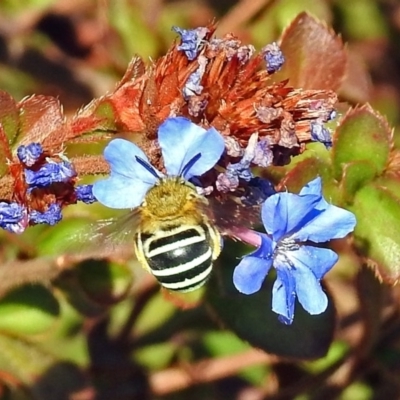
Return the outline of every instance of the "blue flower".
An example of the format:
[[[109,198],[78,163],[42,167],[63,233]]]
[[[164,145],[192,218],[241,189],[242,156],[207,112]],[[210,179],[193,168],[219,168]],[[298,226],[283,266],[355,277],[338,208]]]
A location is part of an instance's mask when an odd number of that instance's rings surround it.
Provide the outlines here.
[[[17,150],[17,155],[20,161],[28,167],[30,167],[34,165],[39,159],[43,153],[43,149],[40,143],[32,143],[26,146],[24,145],[19,146]]]
[[[215,166],[224,151],[224,139],[213,127],[207,131],[183,117],[167,118],[159,127],[158,139],[162,154],[164,163],[168,176],[182,176],[186,181],[196,176],[200,176]],[[108,207],[121,209],[138,207],[142,202],[148,190],[158,182],[164,175],[151,166],[145,153],[136,145],[123,139],[116,139],[111,141],[105,149],[104,156],[111,168],[110,178],[96,182],[93,186],[93,194],[98,201]]]
[[[10,232],[19,234],[23,232],[28,225],[28,221],[27,212],[26,208],[17,203],[12,203],[0,202],[0,227]]]
[[[271,74],[281,69],[281,68],[285,61],[284,55],[283,54],[277,43],[274,42],[266,46],[262,49],[264,55],[264,59],[267,65],[266,67],[269,74]]]
[[[62,218],[61,208],[59,204],[53,203],[48,208],[45,212],[40,212],[36,210],[32,210],[29,217],[31,222],[35,224],[47,224],[52,226],[58,223]]]
[[[312,315],[321,314],[326,310],[328,302],[327,297],[320,284],[320,280],[334,265],[338,259],[337,254],[331,250],[310,245],[310,242],[319,243],[326,242],[332,239],[343,238],[354,229],[356,222],[355,216],[350,212],[327,203],[322,196],[321,179],[317,178],[303,188],[299,194],[283,193],[278,193],[268,198],[262,206],[262,221],[267,233],[257,233],[260,238],[261,244],[257,250],[243,258],[235,269],[233,278],[234,284],[239,291],[245,294],[251,294],[258,291],[272,266],[276,269],[277,277],[273,287],[272,298],[272,310],[278,314],[281,321],[287,324],[291,324],[294,317],[294,310],[296,297],[305,310]]]
[[[197,56],[203,40],[206,36],[209,31],[206,27],[200,27],[195,29],[189,30],[182,29],[178,27],[172,27],[172,30],[178,33],[181,37],[181,45],[177,46],[178,50],[184,51],[189,61],[194,60]]]
[[[25,178],[26,182],[31,188],[38,187],[45,187],[53,183],[60,182],[66,182],[77,175],[72,164],[66,161],[63,161],[58,163],[54,162],[49,162],[43,165],[37,170],[25,169]]]

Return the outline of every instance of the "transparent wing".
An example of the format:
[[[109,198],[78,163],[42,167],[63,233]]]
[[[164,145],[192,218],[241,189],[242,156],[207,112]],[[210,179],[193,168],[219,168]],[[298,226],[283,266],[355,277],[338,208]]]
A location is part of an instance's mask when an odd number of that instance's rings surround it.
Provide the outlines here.
[[[68,242],[66,250],[66,254],[72,255],[76,258],[82,260],[90,258],[131,258],[134,254],[134,235],[138,226],[139,218],[138,212],[135,210],[118,218],[115,218],[97,221],[76,232],[72,237],[68,238]]]
[[[218,229],[222,236],[227,236],[236,237],[235,233],[239,229],[253,229],[261,225],[260,210],[260,205],[255,205],[249,206],[238,202],[236,198],[227,197],[221,200],[217,198],[208,198],[209,204],[204,206],[204,212]]]

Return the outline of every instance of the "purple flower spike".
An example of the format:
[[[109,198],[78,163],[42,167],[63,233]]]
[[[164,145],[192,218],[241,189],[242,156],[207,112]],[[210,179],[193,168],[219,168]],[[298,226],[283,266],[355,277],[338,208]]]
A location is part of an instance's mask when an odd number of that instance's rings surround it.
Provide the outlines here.
[[[200,27],[192,30],[188,30],[182,29],[178,27],[172,27],[172,30],[178,33],[181,37],[182,44],[178,46],[178,50],[184,51],[189,61],[194,60],[197,56],[203,40],[206,36],[209,31],[206,27]]]
[[[27,209],[17,203],[10,203],[0,202],[0,227],[10,232],[19,234],[24,231],[28,224]]]
[[[43,154],[43,150],[42,146],[38,143],[32,143],[26,146],[22,145],[18,147],[17,151],[17,155],[19,159],[25,166],[30,167],[34,165],[39,159],[42,154]]]
[[[224,150],[225,146],[223,137],[213,128],[205,130],[184,117],[167,118],[159,127],[158,139],[168,176],[180,176],[186,180],[200,176],[214,167],[219,160]],[[164,178],[164,175],[152,166],[144,152],[137,145],[122,139],[116,139],[111,141],[105,149],[104,156],[111,168],[110,178],[96,182],[93,186],[93,194],[98,201],[108,207],[121,209],[138,207],[142,202],[148,190],[156,184],[159,179]]]
[[[295,302],[296,298],[305,310],[312,315],[322,314],[326,309],[328,304],[327,297],[321,286],[320,281],[338,260],[337,254],[329,249],[313,246],[312,243],[319,243],[326,242],[332,239],[343,238],[354,229],[356,222],[355,216],[350,212],[330,204],[322,197],[321,178],[316,178],[303,188],[299,195],[288,193],[278,193],[271,196],[265,201],[262,207],[262,220],[266,233],[257,233],[261,239],[261,244],[256,251],[244,257],[234,271],[233,279],[235,287],[244,294],[253,294],[260,289],[271,267],[276,269],[277,277],[273,287],[272,298],[272,310],[279,315],[279,320],[286,324],[291,324],[294,317]]]
[[[58,223],[62,219],[61,206],[53,202],[44,213],[34,210],[31,211],[30,216],[30,221],[35,224],[47,224],[52,226]]]
[[[78,201],[81,201],[87,204],[89,204],[93,203],[97,201],[93,194],[93,185],[80,185],[75,187],[75,193]]]
[[[271,74],[280,70],[285,61],[284,55],[283,54],[277,43],[273,43],[266,46],[262,49],[264,55],[264,59],[267,65],[266,67],[269,74]]]
[[[35,171],[29,169],[25,169],[25,176],[26,182],[31,188],[38,187],[45,187],[57,182],[66,182],[77,175],[71,163],[63,161],[59,163],[53,162],[49,162],[45,164]]]

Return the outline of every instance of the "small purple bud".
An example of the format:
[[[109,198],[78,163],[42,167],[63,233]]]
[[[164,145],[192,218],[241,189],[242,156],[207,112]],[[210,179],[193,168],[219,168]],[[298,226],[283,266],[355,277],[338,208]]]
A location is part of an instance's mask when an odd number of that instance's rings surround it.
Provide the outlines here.
[[[75,193],[78,201],[81,201],[87,204],[90,204],[96,202],[97,200],[94,196],[92,191],[93,187],[93,185],[80,185],[76,187],[75,188]]]
[[[257,165],[261,167],[267,167],[271,165],[272,164],[274,155],[273,154],[268,138],[262,138],[257,144],[255,151],[254,157],[252,161],[255,165]]]
[[[246,181],[250,181],[253,177],[253,175],[250,169],[250,163],[245,162],[241,162],[243,161],[242,159],[239,163],[233,164],[229,164],[227,168],[226,174],[229,176],[236,176]]]
[[[250,45],[240,46],[237,52],[237,56],[240,61],[242,64],[246,64],[254,54],[255,50],[254,46]]]
[[[17,150],[17,155],[19,159],[25,166],[30,167],[34,165],[38,160],[43,153],[43,149],[40,143],[32,143],[26,146],[24,145],[19,146]]]
[[[195,95],[200,95],[203,89],[203,86],[201,86],[201,81],[203,77],[207,63],[207,59],[203,56],[199,56],[198,61],[199,65],[198,69],[189,76],[187,81],[182,91],[185,100],[188,101],[189,98]]]
[[[248,144],[244,152],[242,159],[237,163],[232,163],[228,164],[225,172],[219,175],[217,179],[216,186],[218,191],[223,192],[234,191],[239,185],[239,179],[243,179],[247,182],[254,178],[250,168],[256,154],[257,142],[258,138],[258,134],[252,134],[248,142]]]
[[[26,208],[17,203],[10,203],[0,202],[0,227],[10,232],[18,234],[22,233],[28,225],[28,221],[27,212]]]
[[[311,138],[313,141],[317,141],[323,143],[328,150],[332,147],[332,140],[331,136],[330,131],[321,124],[317,122],[313,121],[315,122],[312,122],[310,127],[311,133]]]
[[[194,60],[197,56],[203,40],[209,31],[206,27],[200,27],[195,29],[189,30],[182,29],[178,27],[172,27],[172,30],[178,33],[181,37],[181,44],[177,48],[185,53],[189,61]]]
[[[57,182],[66,182],[77,175],[72,164],[66,161],[63,161],[59,163],[53,162],[49,162],[40,167],[37,171],[25,169],[25,176],[26,182],[29,186],[34,187],[45,187]]]
[[[332,110],[329,115],[328,117],[328,121],[330,121],[336,118],[337,116],[337,112],[336,110]]]
[[[264,59],[267,65],[266,67],[269,74],[271,74],[275,72],[280,70],[285,61],[284,55],[276,42],[274,42],[262,48],[263,56],[264,54]]]
[[[59,204],[53,203],[48,208],[45,212],[40,212],[36,210],[32,210],[30,214],[30,222],[34,223],[35,224],[47,224],[52,226],[58,223],[62,218],[61,208]]]
[[[218,175],[216,182],[216,187],[218,191],[222,193],[226,193],[231,191],[235,191],[239,185],[239,178],[235,175],[231,174],[227,171],[224,173],[222,173]]]
[[[227,154],[232,157],[242,157],[244,153],[244,151],[241,147],[238,141],[233,138],[234,137],[228,136],[224,138],[225,142],[225,146]]]

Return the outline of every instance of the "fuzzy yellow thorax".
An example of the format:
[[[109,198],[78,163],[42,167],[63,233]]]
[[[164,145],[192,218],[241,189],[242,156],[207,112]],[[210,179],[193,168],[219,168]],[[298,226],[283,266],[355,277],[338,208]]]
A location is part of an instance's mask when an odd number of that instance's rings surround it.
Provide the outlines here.
[[[150,231],[154,229],[153,225],[157,224],[170,225],[190,225],[197,224],[204,220],[204,216],[201,212],[203,204],[207,204],[207,200],[202,196],[197,193],[196,189],[193,185],[179,177],[161,179],[158,183],[147,192],[144,201],[140,207],[140,212],[142,229]]]

